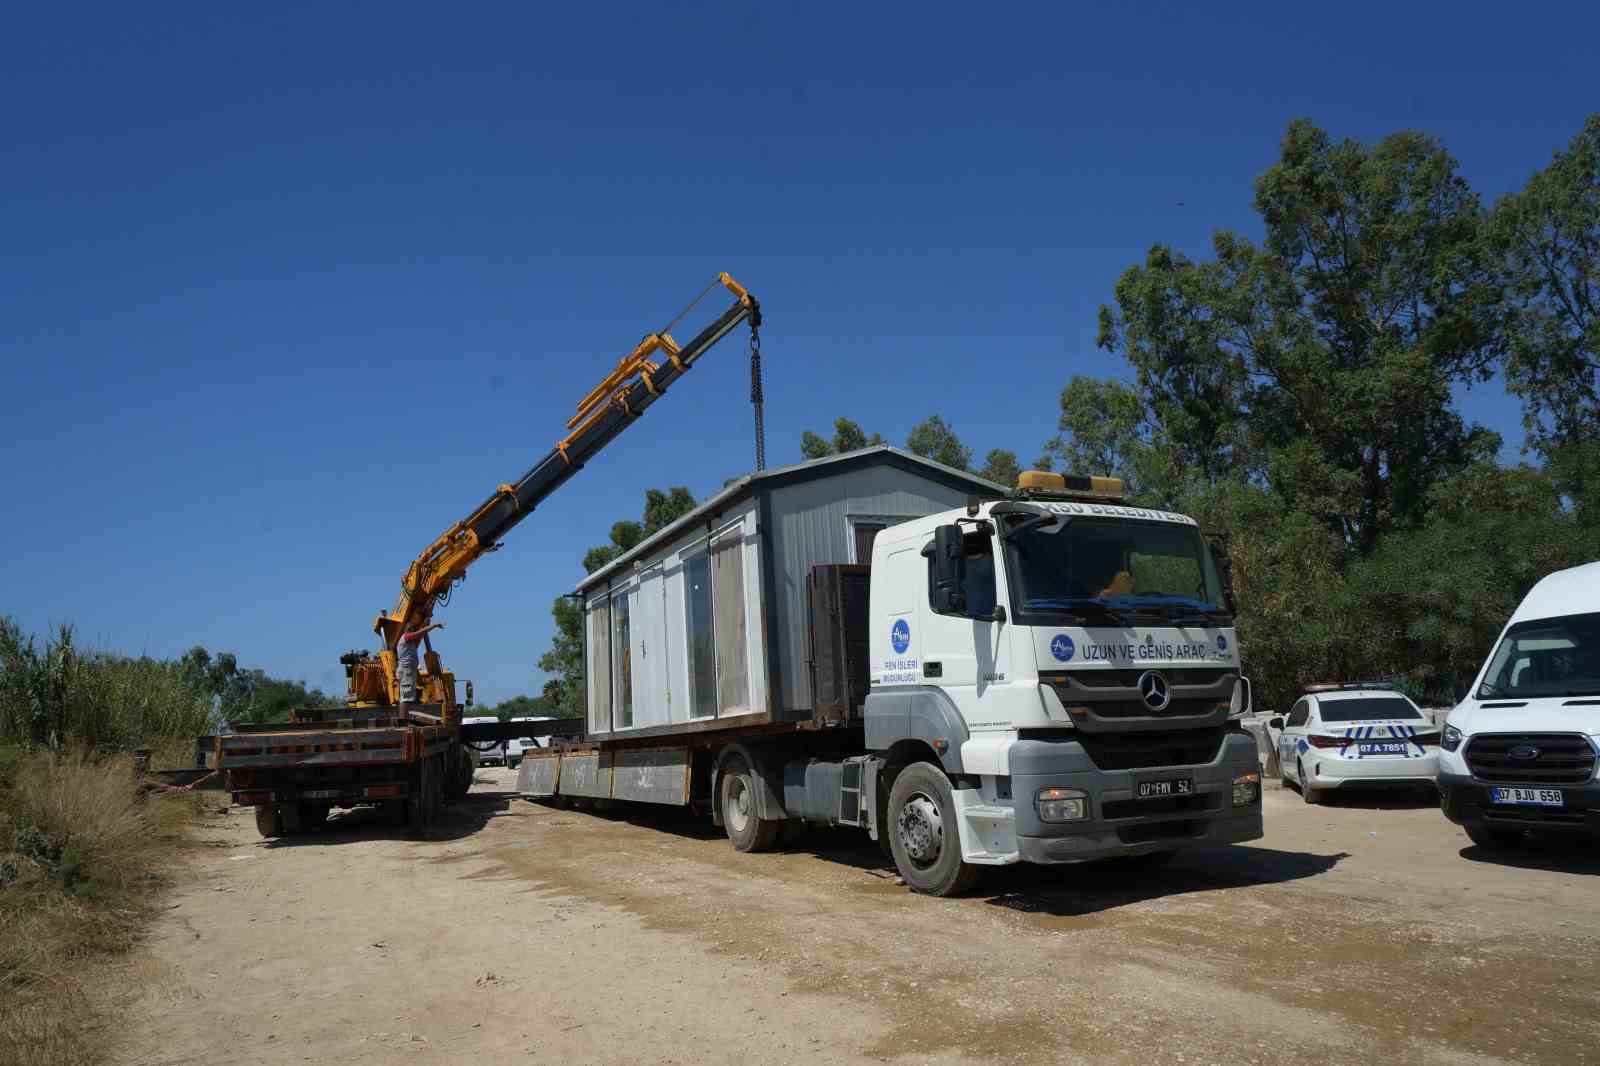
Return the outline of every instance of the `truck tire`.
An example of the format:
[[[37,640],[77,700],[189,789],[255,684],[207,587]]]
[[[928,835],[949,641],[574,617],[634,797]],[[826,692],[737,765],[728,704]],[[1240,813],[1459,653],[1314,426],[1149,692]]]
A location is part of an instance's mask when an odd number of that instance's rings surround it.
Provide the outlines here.
[[[409,826],[415,832],[422,833],[432,821],[432,805],[429,795],[429,790],[433,776],[430,769],[430,759],[422,759],[410,775],[410,793],[406,801]]]
[[[782,823],[776,820],[759,818],[754,776],[751,770],[742,758],[734,758],[727,763],[720,778],[721,810],[723,823],[728,836],[739,852],[756,852],[769,850],[777,839]]]
[[[940,897],[955,896],[968,890],[975,884],[980,870],[962,860],[956,813],[950,781],[939,769],[926,762],[917,762],[906,767],[897,775],[890,794],[887,830],[896,867],[907,886],[920,893]]]
[[[284,830],[277,807],[270,805],[255,806],[255,820],[258,831],[263,838],[271,839],[281,837]]]
[[[429,823],[435,822],[442,814],[444,805],[447,768],[445,755],[438,755],[428,761],[432,764],[431,785],[427,793],[430,804]]]
[[[458,745],[446,756],[446,760],[451,769],[446,792],[446,801],[455,802],[464,799],[470,790],[474,769],[464,749]]]

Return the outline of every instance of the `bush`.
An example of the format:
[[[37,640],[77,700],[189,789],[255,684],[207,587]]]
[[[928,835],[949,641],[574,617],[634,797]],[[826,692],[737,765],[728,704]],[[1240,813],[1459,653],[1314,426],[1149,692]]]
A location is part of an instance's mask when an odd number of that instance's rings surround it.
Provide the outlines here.
[[[0,1066],[29,1066],[46,1063],[91,1063],[106,1057],[112,1043],[106,1022],[87,1006],[104,998],[91,992],[96,965],[133,947],[150,912],[153,895],[180,857],[187,821],[195,814],[195,801],[189,796],[138,797],[131,759],[25,752],[0,747]]]
[[[0,617],[0,741],[54,748],[75,744],[101,751],[126,751],[149,746],[159,738],[207,733],[213,717],[213,696],[186,674],[179,663],[79,649],[72,626],[62,626],[42,643],[23,635],[15,621]]]

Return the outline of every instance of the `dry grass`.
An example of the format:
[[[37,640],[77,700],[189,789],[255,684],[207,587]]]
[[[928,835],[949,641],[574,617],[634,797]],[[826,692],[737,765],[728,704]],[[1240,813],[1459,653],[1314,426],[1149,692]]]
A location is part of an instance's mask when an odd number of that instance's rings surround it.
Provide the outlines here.
[[[198,805],[191,795],[137,798],[131,762],[127,758],[95,759],[81,755],[25,754],[13,749],[0,752],[0,1066],[93,1063],[105,1059],[113,1043],[106,989],[96,979],[100,971],[133,948],[152,912],[154,897],[180,859]]]

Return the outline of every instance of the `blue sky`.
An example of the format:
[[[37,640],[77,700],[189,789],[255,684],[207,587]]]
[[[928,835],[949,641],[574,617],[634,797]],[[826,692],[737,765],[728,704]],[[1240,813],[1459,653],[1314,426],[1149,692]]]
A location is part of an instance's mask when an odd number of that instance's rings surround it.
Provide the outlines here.
[[[1121,364],[1094,348],[1095,314],[1121,272],[1158,240],[1202,256],[1216,227],[1258,234],[1250,190],[1291,118],[1307,115],[1337,136],[1373,140],[1401,127],[1437,134],[1486,197],[1517,187],[1599,107],[1591,55],[1600,17],[1590,5],[1194,5],[544,5],[280,4],[243,16],[207,6],[61,4],[9,9],[0,34],[0,380],[13,459],[1,475],[0,608],[34,631],[68,620],[98,646],[170,656],[198,642],[279,674],[342,691],[341,651],[371,645],[371,616],[392,602],[403,567],[437,533],[547,450],[578,397],[642,334],[664,322],[718,270],[729,270],[764,300],[770,460],[797,459],[799,434],[844,414],[898,442],[922,416],[942,412],[968,444],[1034,456],[1054,430],[1058,389],[1073,373],[1120,374]],[[636,517],[646,487],[682,483],[702,497],[751,465],[743,336],[731,340],[476,569],[445,613],[445,659],[489,701],[537,688],[552,599],[581,577],[580,556],[620,517]],[[1519,441],[1519,409],[1493,385],[1463,396],[1463,412]]]

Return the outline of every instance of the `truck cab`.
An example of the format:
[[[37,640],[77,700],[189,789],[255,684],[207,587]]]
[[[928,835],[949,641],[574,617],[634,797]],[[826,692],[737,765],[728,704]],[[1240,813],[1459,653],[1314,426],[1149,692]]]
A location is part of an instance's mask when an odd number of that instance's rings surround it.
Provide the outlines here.
[[[950,785],[948,798],[923,781],[921,804],[885,803],[884,826],[903,872],[926,874],[930,891],[955,876],[942,841],[953,826],[964,864],[1057,863],[1121,855],[1165,857],[1186,843],[1247,841],[1262,835],[1258,759],[1254,741],[1233,722],[1249,708],[1249,685],[1242,677],[1227,569],[1189,516],[1122,505],[1118,480],[1031,474],[1010,498],[900,524],[878,535],[872,554],[869,648],[871,686],[863,713],[866,747],[882,755],[891,778],[904,758],[931,750]]]

